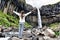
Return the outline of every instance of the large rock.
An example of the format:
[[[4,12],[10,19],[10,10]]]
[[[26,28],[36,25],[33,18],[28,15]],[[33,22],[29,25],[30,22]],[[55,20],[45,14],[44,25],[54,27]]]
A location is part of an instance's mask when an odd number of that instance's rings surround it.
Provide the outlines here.
[[[35,27],[32,31],[32,34],[35,36],[44,36],[44,34],[43,34],[41,29],[35,29]]]
[[[8,40],[20,40],[20,39],[16,37],[13,37]]]
[[[48,28],[43,32],[45,35],[45,36],[54,37],[55,37],[55,35],[54,31]]]
[[[31,38],[32,36],[30,28],[29,30],[24,31],[23,34],[24,37]]]
[[[49,36],[45,36],[44,35],[43,40],[51,40]]]

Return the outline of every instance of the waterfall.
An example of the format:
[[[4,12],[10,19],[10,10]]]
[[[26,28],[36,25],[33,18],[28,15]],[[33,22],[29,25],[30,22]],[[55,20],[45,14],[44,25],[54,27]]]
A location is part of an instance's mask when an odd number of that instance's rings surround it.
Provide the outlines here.
[[[32,6],[37,8],[38,12],[38,28],[42,28],[41,16],[40,14],[39,7],[38,5],[40,4],[35,4],[39,2],[37,1],[29,0],[31,1],[30,4],[31,2],[30,6],[31,4]],[[27,2],[27,0],[26,0],[26,4]],[[29,2],[27,3],[29,4]]]
[[[38,28],[42,28],[42,24],[40,12],[39,8],[37,8],[38,12]]]
[[[37,8],[38,12],[38,28],[42,28],[41,16],[40,13],[39,8],[41,8],[41,6],[50,4],[54,4],[60,1],[60,0],[44,0],[46,1],[42,0],[26,0],[26,3],[32,5],[32,6]]]

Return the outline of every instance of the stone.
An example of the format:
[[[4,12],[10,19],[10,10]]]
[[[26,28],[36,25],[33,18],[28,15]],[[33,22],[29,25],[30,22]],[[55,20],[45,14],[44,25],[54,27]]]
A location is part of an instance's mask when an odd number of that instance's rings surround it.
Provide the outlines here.
[[[32,40],[39,40],[39,38],[37,37],[32,37]]]
[[[40,30],[34,28],[33,30],[32,28],[32,34],[36,36],[40,34],[41,33]]]
[[[3,27],[4,26],[0,25],[0,32],[3,32]]]
[[[2,31],[7,32],[8,32],[12,31],[12,27],[7,27],[9,28],[6,28]]]
[[[22,40],[24,39],[20,39],[16,37],[12,37],[11,40]]]
[[[54,31],[48,28],[44,31],[44,33],[45,35],[50,37],[54,37],[55,35]]]
[[[5,32],[9,32],[9,29],[4,29],[3,31]]]
[[[7,13],[7,8],[4,8],[4,12],[2,13]]]
[[[31,30],[30,29],[25,31],[24,30],[23,35],[24,37],[31,38],[32,36]]]
[[[4,36],[2,32],[0,32],[0,37],[5,37],[5,34]]]
[[[44,26],[42,29],[44,32],[47,28],[47,26]]]
[[[1,26],[0,28],[0,32],[3,32],[3,30]]]
[[[40,38],[39,36],[39,40],[43,40],[43,39],[42,35]]]
[[[48,23],[48,19],[47,18],[43,18],[45,19],[42,19],[42,23],[47,24]]]
[[[25,40],[32,40],[32,38],[22,38]]]
[[[53,18],[48,18],[48,20],[49,22],[48,21],[49,24],[53,22]]]
[[[45,36],[44,35],[43,40],[50,40],[50,37],[49,36]]]
[[[12,27],[8,27],[8,30],[11,31],[12,29]]]

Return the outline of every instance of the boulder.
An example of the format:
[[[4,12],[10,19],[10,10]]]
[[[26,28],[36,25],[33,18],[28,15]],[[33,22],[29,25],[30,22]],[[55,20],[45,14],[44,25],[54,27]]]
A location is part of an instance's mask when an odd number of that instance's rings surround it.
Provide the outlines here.
[[[50,37],[49,36],[45,36],[44,35],[43,40],[50,40]]]
[[[55,35],[54,31],[48,28],[43,32],[46,36],[53,37],[55,37]]]
[[[29,30],[24,31],[23,34],[24,37],[31,38],[32,36],[30,28]]]
[[[35,27],[32,31],[32,34],[36,36],[37,36],[42,32],[38,29],[35,29]]]
[[[0,28],[0,32],[3,32],[3,30],[1,26]]]
[[[24,38],[24,40],[32,40],[32,38]]]
[[[20,39],[16,37],[13,37],[9,40],[22,40],[24,39]]]
[[[39,40],[39,38],[37,37],[32,37],[32,40]]]
[[[4,26],[0,25],[0,32],[3,32],[3,27]]]
[[[7,29],[2,30],[5,32],[9,32],[11,30]]]

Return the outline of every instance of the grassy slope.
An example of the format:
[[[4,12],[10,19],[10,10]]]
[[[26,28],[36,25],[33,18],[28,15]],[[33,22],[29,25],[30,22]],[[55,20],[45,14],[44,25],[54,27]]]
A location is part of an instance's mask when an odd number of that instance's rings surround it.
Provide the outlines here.
[[[56,22],[51,24],[48,26],[52,29],[56,29],[60,23]],[[60,34],[60,32],[59,31],[55,31],[56,36],[59,36]]]
[[[4,13],[0,11],[0,25],[2,25],[6,27],[11,27],[9,26],[18,27],[18,19],[15,17],[11,15],[4,14]],[[25,23],[25,27],[27,27],[27,28],[32,26],[30,25],[26,22]]]

